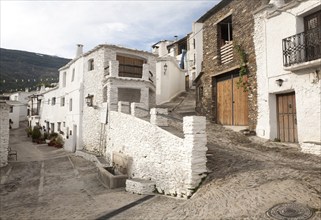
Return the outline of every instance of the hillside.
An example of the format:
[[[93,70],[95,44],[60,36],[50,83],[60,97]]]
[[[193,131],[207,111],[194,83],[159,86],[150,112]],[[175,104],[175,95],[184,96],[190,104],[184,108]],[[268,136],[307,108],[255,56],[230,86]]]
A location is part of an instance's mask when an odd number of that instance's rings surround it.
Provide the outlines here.
[[[0,93],[7,92],[23,90],[26,88],[33,89],[38,85],[42,83],[47,83],[58,82],[58,69],[63,66],[71,60],[59,57],[36,53],[24,51],[4,49],[5,48],[0,48]]]

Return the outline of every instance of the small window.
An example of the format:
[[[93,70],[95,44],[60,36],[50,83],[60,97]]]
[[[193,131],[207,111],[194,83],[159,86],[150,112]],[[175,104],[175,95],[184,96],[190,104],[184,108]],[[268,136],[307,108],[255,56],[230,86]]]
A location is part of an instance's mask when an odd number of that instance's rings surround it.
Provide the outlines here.
[[[61,97],[61,101],[60,106],[63,106],[61,107],[65,106],[65,97]]]
[[[63,127],[67,126],[66,125],[64,121],[63,123]]]
[[[52,99],[52,104],[50,105],[55,105],[56,103],[56,98],[54,96]]]
[[[64,72],[63,75],[63,80],[62,84],[64,84],[61,86],[65,87],[66,85],[66,72]]]
[[[88,71],[94,70],[94,59],[90,59],[88,62]]]
[[[71,82],[75,81],[74,80],[75,74],[75,69],[74,67],[72,71],[72,75]]]
[[[61,130],[61,122],[57,122],[57,129],[59,133]]]
[[[72,99],[70,99],[69,102],[69,111],[72,111]]]
[[[13,106],[10,106],[10,111],[8,112],[13,113]]]
[[[107,87],[106,85],[103,89],[103,102],[107,102]]]

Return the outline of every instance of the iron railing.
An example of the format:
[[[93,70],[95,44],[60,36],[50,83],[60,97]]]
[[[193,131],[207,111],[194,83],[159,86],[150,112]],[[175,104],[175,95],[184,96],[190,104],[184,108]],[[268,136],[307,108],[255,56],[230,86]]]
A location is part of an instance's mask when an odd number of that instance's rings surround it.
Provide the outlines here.
[[[315,28],[315,29],[300,33],[286,38],[282,40],[283,50],[283,65],[286,67],[296,64],[314,60],[321,58],[321,28]]]

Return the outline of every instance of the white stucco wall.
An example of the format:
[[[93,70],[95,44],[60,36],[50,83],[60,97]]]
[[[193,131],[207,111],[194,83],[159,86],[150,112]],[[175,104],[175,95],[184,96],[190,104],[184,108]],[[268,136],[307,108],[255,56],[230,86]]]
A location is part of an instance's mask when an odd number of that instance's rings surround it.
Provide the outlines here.
[[[188,197],[199,184],[206,171],[206,148],[205,117],[188,117],[184,118],[184,127],[185,139],[180,138],[162,129],[155,125],[127,114],[111,111],[108,127],[107,158],[112,158],[113,151],[122,153],[128,157],[128,174],[130,178],[138,178],[150,180],[156,183],[156,188],[159,193],[163,193],[167,195],[176,195],[180,197]]]
[[[321,142],[321,112],[321,94],[320,65],[309,66],[299,69],[283,68],[282,39],[304,31],[303,19],[309,12],[317,7],[320,7],[321,3],[317,1],[302,1],[302,2],[290,7],[285,6],[276,12],[274,8],[267,8],[258,12],[254,15],[255,21],[255,27],[254,40],[256,53],[257,69],[258,97],[258,114],[257,135],[264,138],[273,139],[277,137],[276,95],[295,91],[297,115],[298,140],[300,144],[308,141],[317,142]],[[277,79],[285,80],[281,87],[276,84]]]
[[[167,57],[165,58],[159,58],[156,65],[156,104],[158,105],[169,101],[180,93],[185,91],[185,72],[187,72],[179,68],[175,58],[171,57]],[[164,71],[164,67],[165,63],[167,65],[167,69],[165,73]]]

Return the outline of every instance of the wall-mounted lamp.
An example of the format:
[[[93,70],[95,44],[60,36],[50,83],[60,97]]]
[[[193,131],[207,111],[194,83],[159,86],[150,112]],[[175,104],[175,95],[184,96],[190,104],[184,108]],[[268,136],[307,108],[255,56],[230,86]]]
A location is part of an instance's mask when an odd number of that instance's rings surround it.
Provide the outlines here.
[[[166,63],[164,65],[164,76],[166,74],[167,68],[168,67]]]
[[[89,95],[86,97],[85,96],[86,103],[88,107],[93,107],[93,99],[94,95],[87,94]]]
[[[284,81],[283,79],[278,79],[277,78],[276,83],[279,87],[281,87]]]

